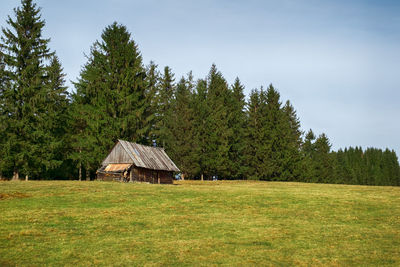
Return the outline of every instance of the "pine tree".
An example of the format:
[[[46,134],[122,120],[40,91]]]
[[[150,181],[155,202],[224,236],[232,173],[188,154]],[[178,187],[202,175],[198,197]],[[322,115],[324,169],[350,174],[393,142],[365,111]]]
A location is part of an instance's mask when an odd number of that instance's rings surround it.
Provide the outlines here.
[[[314,162],[316,150],[315,143],[316,136],[311,129],[306,134],[304,142],[302,146],[302,152],[303,156],[302,163],[302,170],[303,176],[302,180],[306,182],[311,182],[315,176]]]
[[[345,150],[339,149],[335,155],[336,156],[335,173],[336,180],[335,183],[340,183],[349,184],[349,176],[347,167],[346,156],[346,148]]]
[[[265,159],[264,179],[282,180],[287,178],[282,176],[284,171],[285,161],[284,155],[286,147],[285,140],[282,138],[287,130],[285,126],[288,122],[285,122],[285,116],[282,109],[280,99],[280,94],[271,84],[266,91],[266,99],[265,124],[262,129],[265,140],[265,148],[262,153],[265,154],[266,160]]]
[[[158,89],[156,96],[155,131],[157,141],[160,145],[168,150],[169,145],[172,141],[173,136],[171,134],[169,122],[170,123],[169,119],[171,116],[172,106],[171,104],[173,100],[174,95],[176,88],[174,76],[170,68],[167,65],[164,69],[163,75],[160,77]]]
[[[209,138],[209,130],[207,127],[207,122],[209,115],[211,111],[208,105],[207,101],[208,89],[207,80],[203,79],[197,80],[197,82],[193,99],[193,107],[195,116],[194,119],[194,128],[196,132],[195,138],[196,148],[194,152],[194,158],[198,160],[199,170],[198,174],[203,181],[204,176],[209,176],[209,170],[207,164],[207,145]]]
[[[98,151],[98,145],[97,137],[94,133],[98,130],[95,123],[91,123],[98,119],[96,108],[95,106],[85,103],[83,95],[73,94],[73,100],[68,113],[69,123],[70,127],[68,133],[68,141],[70,148],[68,158],[74,162],[75,166],[78,170],[78,179],[82,181],[84,170],[87,170],[86,175],[90,175],[89,173],[91,168],[96,168],[96,167],[100,158],[92,156],[96,153],[105,153],[102,151]]]
[[[210,112],[208,117],[206,120],[206,131],[208,131],[208,137],[206,145],[206,156],[205,161],[209,174],[213,176],[215,175],[224,178],[229,178],[231,164],[229,160],[230,142],[229,144],[232,134],[232,129],[229,128],[229,113],[228,104],[230,92],[226,81],[222,75],[217,69],[215,65],[212,66],[208,76],[207,102]]]
[[[157,95],[159,86],[160,74],[158,70],[158,67],[152,60],[146,68],[146,86],[145,97],[149,106],[149,107],[145,116],[147,117],[150,126],[149,133],[151,142],[158,140],[157,133],[156,125],[157,119],[156,115],[158,107],[157,104]]]
[[[390,157],[389,161],[390,167],[390,180],[388,185],[396,186],[400,186],[400,167],[398,158],[395,151],[391,149],[390,153]]]
[[[44,86],[45,91],[46,89],[45,107],[42,124],[43,130],[47,131],[51,136],[48,139],[47,145],[41,154],[42,158],[46,153],[49,163],[47,170],[47,178],[51,178],[53,179],[60,175],[60,169],[55,169],[61,165],[67,157],[66,152],[67,143],[66,139],[69,103],[69,94],[65,85],[65,75],[58,57],[54,55],[51,59],[49,65],[46,70],[46,80]]]
[[[258,180],[262,178],[263,174],[261,168],[266,165],[264,163],[264,158],[262,152],[262,148],[264,145],[264,141],[261,129],[262,129],[263,121],[264,115],[263,117],[262,110],[264,109],[265,103],[263,100],[263,91],[261,88],[261,92],[256,90],[252,90],[250,94],[246,109],[247,119],[245,135],[244,165],[245,167],[244,171],[247,179]]]
[[[262,87],[259,91],[254,89],[250,95],[250,99],[247,110],[247,124],[248,128],[246,132],[246,148],[245,152],[248,169],[247,174],[249,179],[278,180],[284,180],[294,177],[298,162],[300,160],[299,151],[299,142],[298,138],[299,124],[293,108],[289,105],[282,109],[279,94],[271,84],[265,92]]]
[[[361,147],[356,147],[354,151],[353,162],[353,175],[355,179],[354,179],[356,184],[364,184],[365,178],[365,166],[364,166],[362,158],[363,158],[363,151]]]
[[[200,169],[198,157],[199,153],[198,149],[199,149],[198,145],[196,141],[197,137],[197,132],[195,128],[194,119],[195,115],[193,105],[193,95],[194,85],[192,73],[189,73],[187,78],[182,77],[177,86],[174,100],[171,102],[172,110],[170,114],[169,121],[170,130],[173,137],[170,142],[168,149],[168,153],[175,163],[178,165],[182,172],[182,178],[193,177],[198,173]]]
[[[245,109],[245,105],[244,86],[240,82],[239,78],[236,78],[234,83],[231,87],[230,102],[228,106],[229,112],[229,127],[232,132],[229,142],[231,144],[229,152],[229,161],[232,166],[229,166],[230,172],[230,178],[240,179],[244,177],[245,169],[244,159],[245,143],[246,118]]]
[[[145,144],[150,143],[149,134],[151,127],[151,119],[149,113],[150,104],[146,98],[146,75],[141,56],[136,45],[126,27],[115,22],[104,29],[100,41],[95,42],[88,57],[88,61],[81,71],[79,79],[75,84],[77,91],[73,97],[75,109],[74,115],[76,116],[77,128],[76,132],[78,136],[83,134],[86,140],[85,144],[81,144],[76,137],[73,146],[76,153],[87,156],[90,160],[84,168],[88,171],[94,171],[107,152],[118,139],[124,139]]]
[[[3,54],[0,53],[0,125],[6,125],[7,118],[6,107],[6,101],[5,93],[7,92],[7,88],[9,85],[8,77],[7,77],[5,69],[5,65],[3,57]],[[0,157],[0,179],[3,179],[3,175],[4,175],[9,171],[12,166],[10,166],[10,162],[6,162],[8,161],[3,157]],[[0,154],[3,155],[6,150],[3,144],[6,138],[6,128],[4,127],[0,127]]]
[[[50,86],[52,63],[48,66],[46,65],[53,56],[48,47],[49,39],[44,39],[41,34],[46,22],[41,19],[40,10],[31,0],[21,0],[21,6],[15,9],[15,20],[8,16],[7,23],[10,28],[2,28],[0,57],[3,65],[3,73],[7,79],[7,85],[2,93],[3,97],[2,116],[4,121],[5,137],[1,145],[3,159],[13,170],[13,178],[18,180],[20,172],[24,174],[26,179],[30,176],[40,176],[44,170],[53,168],[60,164],[60,161],[54,160],[54,155],[58,136],[55,132],[59,127],[56,122],[49,126],[49,118],[53,118],[58,98],[66,94],[65,87],[54,92]]]
[[[297,180],[301,175],[301,154],[300,152],[302,141],[301,139],[302,133],[300,129],[300,122],[297,116],[296,112],[290,102],[288,100],[283,108],[284,116],[283,123],[285,129],[282,134],[283,152],[283,161],[284,163],[282,173],[282,177],[288,180]]]
[[[400,186],[400,167],[398,158],[395,151],[393,150],[391,150],[391,160],[390,158],[391,166],[391,171],[392,175],[391,178],[390,185],[396,186]]]
[[[327,136],[323,133],[316,139],[315,144],[315,156],[313,159],[313,164],[315,175],[312,181],[319,183],[331,183],[333,178],[332,176],[334,173],[334,168],[330,151],[331,145]]]

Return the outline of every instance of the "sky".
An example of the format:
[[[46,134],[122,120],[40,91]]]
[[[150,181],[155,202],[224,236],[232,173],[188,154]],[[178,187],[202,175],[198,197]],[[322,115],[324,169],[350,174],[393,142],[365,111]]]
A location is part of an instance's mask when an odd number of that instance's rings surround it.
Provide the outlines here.
[[[131,33],[141,52],[146,66],[152,59],[161,69],[167,65],[171,67],[177,79],[192,70],[195,78],[205,78],[213,62],[231,84],[237,76],[245,86],[246,96],[253,89],[267,86],[271,83],[279,90],[283,102],[289,99],[297,111],[303,131],[311,129],[317,134],[326,133],[334,150],[351,146],[373,147],[394,149],[400,157],[400,1],[322,0],[291,0],[269,1],[207,0],[197,1],[157,0],[138,1],[126,0],[70,0],[66,1],[36,0],[37,5],[42,8],[42,18],[46,21],[43,36],[51,39],[50,46],[59,56],[71,90],[71,81],[76,81],[82,67],[86,61],[85,54],[89,54],[91,45],[99,39],[104,28],[115,21],[126,26]],[[19,6],[19,0],[0,0],[0,27],[6,27],[7,15],[13,16],[13,8]]]

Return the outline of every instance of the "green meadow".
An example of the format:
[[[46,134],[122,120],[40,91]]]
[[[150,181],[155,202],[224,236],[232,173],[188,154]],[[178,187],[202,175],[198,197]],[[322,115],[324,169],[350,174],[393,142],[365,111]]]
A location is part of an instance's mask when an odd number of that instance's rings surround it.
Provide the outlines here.
[[[44,265],[85,266],[91,265],[136,266],[194,266],[223,265],[246,266],[250,265],[285,266],[289,265],[338,266],[365,266],[400,265],[400,187],[361,186],[271,182],[230,181],[206,182],[185,181],[170,185],[141,184],[133,183],[60,181],[30,181],[26,182],[0,182],[0,266],[40,266]]]

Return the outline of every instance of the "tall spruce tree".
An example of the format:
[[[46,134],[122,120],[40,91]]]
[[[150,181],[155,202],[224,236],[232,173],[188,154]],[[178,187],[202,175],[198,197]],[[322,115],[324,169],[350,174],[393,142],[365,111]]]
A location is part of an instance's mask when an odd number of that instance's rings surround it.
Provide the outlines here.
[[[149,134],[151,141],[157,141],[158,138],[157,133],[157,127],[156,123],[158,118],[156,116],[158,108],[157,104],[157,95],[159,86],[160,74],[158,70],[158,67],[152,60],[146,68],[146,84],[145,97],[149,106],[147,110],[147,114],[145,115],[148,119],[149,125],[150,125]]]
[[[5,97],[6,89],[9,85],[8,78],[6,74],[5,67],[4,58],[3,54],[0,53],[0,125],[6,125],[7,117],[8,117],[6,113],[6,99]],[[0,179],[3,179],[3,175],[9,171],[11,167],[11,163],[4,159],[4,157],[0,157]],[[5,127],[0,127],[0,153],[2,153],[2,155],[5,148],[3,147],[3,143],[6,137],[6,131]]]
[[[398,158],[395,151],[393,150],[386,149],[385,152],[387,156],[387,162],[389,170],[388,172],[388,174],[389,172],[387,185],[398,186],[400,186],[400,167]]]
[[[262,178],[263,174],[263,167],[265,166],[264,162],[265,158],[262,152],[264,150],[265,140],[262,130],[261,130],[264,124],[264,120],[263,111],[265,111],[266,102],[265,101],[265,94],[262,87],[260,91],[256,90],[252,90],[250,94],[246,109],[247,127],[245,131],[245,135],[244,164],[245,168],[244,171],[246,179],[258,180]]]
[[[207,140],[206,147],[206,156],[205,160],[209,175],[216,176],[223,178],[229,178],[231,163],[229,157],[231,135],[233,135],[232,131],[229,127],[229,121],[230,111],[228,107],[229,105],[230,90],[226,81],[222,75],[217,69],[215,65],[213,64],[208,75],[207,104],[210,111],[206,121]]]
[[[265,148],[263,152],[266,158],[265,163],[264,178],[268,179],[277,180],[286,179],[286,177],[282,177],[284,171],[285,163],[284,153],[286,152],[286,141],[283,137],[288,129],[286,118],[282,109],[279,92],[270,84],[266,92],[266,110],[265,117],[266,121],[262,128],[263,134],[265,137]]]
[[[174,76],[171,69],[167,66],[165,66],[163,74],[159,79],[158,90],[156,96],[155,130],[154,131],[158,145],[159,145],[167,149],[172,141],[173,137],[170,130],[171,126],[169,124],[171,123],[170,119],[172,110],[172,103],[174,95],[176,88]]]
[[[101,41],[96,41],[92,47],[88,61],[81,71],[78,82],[74,83],[77,90],[73,98],[76,106],[74,114],[77,122],[76,134],[85,136],[86,142],[76,141],[73,145],[76,154],[87,156],[90,160],[85,167],[86,170],[93,171],[97,168],[101,160],[117,139],[124,139],[145,144],[150,143],[149,136],[151,121],[148,110],[151,106],[146,98],[146,72],[142,62],[142,58],[135,42],[131,39],[131,35],[124,26],[115,22],[111,25],[106,27],[101,36]],[[82,158],[78,161],[83,162]],[[72,138],[76,140],[80,138]]]
[[[70,148],[68,158],[73,161],[74,164],[78,171],[77,175],[79,180],[82,180],[85,171],[87,180],[90,176],[90,168],[96,168],[99,158],[92,156],[96,153],[104,153],[98,150],[98,143],[96,134],[95,134],[98,129],[96,123],[92,123],[98,119],[96,107],[86,103],[83,96],[79,94],[73,94],[73,101],[68,112],[69,116],[69,123],[70,127],[68,133],[68,141]]]
[[[196,149],[194,154],[194,158],[198,161],[199,169],[198,175],[199,175],[201,180],[203,180],[205,176],[209,175],[209,170],[207,164],[207,154],[206,154],[209,135],[209,130],[207,126],[207,121],[211,112],[210,108],[207,103],[208,87],[206,79],[201,79],[197,81],[197,82],[193,98],[193,107],[195,116],[194,119],[194,127],[196,131],[195,139],[196,145]]]
[[[279,93],[271,84],[265,92],[262,88],[251,92],[247,110],[247,121],[245,159],[247,170],[247,176],[251,179],[276,180],[293,180],[300,176],[300,153],[301,137],[300,124],[294,109],[288,101],[284,107],[281,105]]]
[[[333,181],[334,167],[331,154],[330,153],[331,145],[327,136],[323,133],[316,139],[315,144],[315,155],[313,159],[313,165],[315,173],[312,181],[319,183],[332,183]]]
[[[69,94],[65,85],[65,74],[58,58],[55,54],[51,59],[46,71],[46,79],[45,83],[46,97],[45,108],[44,112],[45,114],[42,126],[44,130],[51,134],[50,142],[46,148],[46,150],[52,152],[48,156],[51,166],[44,174],[46,179],[59,178],[67,174],[62,172],[65,167],[65,160],[67,157],[67,152],[66,148],[68,147],[67,136],[69,101]]]
[[[283,162],[282,177],[286,180],[297,180],[301,175],[301,152],[300,152],[302,141],[301,137],[303,132],[300,129],[300,122],[297,116],[296,112],[294,108],[288,99],[283,108],[284,116],[283,122],[284,124],[284,131],[282,132],[283,152]]]
[[[340,149],[336,152],[335,157],[336,157],[335,164],[335,171],[336,183],[349,183],[349,177],[348,172],[349,174],[346,157],[346,153],[347,149],[344,150]]]
[[[170,113],[169,120],[170,131],[173,137],[170,142],[168,149],[169,155],[181,170],[183,179],[187,177],[194,177],[199,172],[200,168],[198,157],[199,153],[199,147],[196,141],[197,133],[195,127],[194,118],[195,116],[193,104],[193,95],[194,85],[192,73],[189,73],[186,79],[183,76],[178,83],[176,89],[175,97],[171,104],[172,108],[172,112]]]
[[[316,137],[312,129],[310,129],[305,136],[304,143],[303,141],[302,148],[302,169],[301,167],[302,173],[302,179],[300,180],[307,182],[311,182],[315,176],[314,164],[315,152],[316,150],[315,145],[315,141]]]
[[[12,168],[13,174],[13,179],[18,179],[21,172],[27,180],[29,176],[40,176],[44,171],[55,167],[62,162],[53,159],[57,149],[59,125],[54,122],[49,122],[59,110],[58,101],[66,95],[65,87],[56,89],[52,88],[51,75],[55,71],[53,62],[47,65],[54,54],[48,48],[49,39],[43,39],[42,32],[45,22],[41,19],[40,10],[31,0],[21,0],[21,7],[14,9],[15,19],[8,17],[7,22],[10,28],[2,28],[2,32],[0,48],[0,57],[4,66],[3,73],[7,79],[7,85],[2,92],[3,96],[2,116],[4,121],[5,137],[2,141],[1,148],[3,159],[8,164],[2,164]]]
[[[245,105],[244,86],[240,82],[239,78],[236,78],[234,83],[231,87],[231,91],[232,91],[228,107],[229,112],[228,116],[229,120],[229,128],[231,129],[232,133],[229,140],[230,146],[229,154],[230,170],[230,178],[237,179],[244,178],[245,168],[244,160],[245,142],[246,118],[245,109]]]

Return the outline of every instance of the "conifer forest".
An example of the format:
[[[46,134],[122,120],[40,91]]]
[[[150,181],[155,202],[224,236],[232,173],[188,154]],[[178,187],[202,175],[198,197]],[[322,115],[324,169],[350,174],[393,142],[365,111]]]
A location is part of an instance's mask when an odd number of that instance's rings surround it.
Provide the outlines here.
[[[149,145],[161,146],[181,170],[183,179],[235,179],[371,185],[400,185],[400,166],[395,150],[372,148],[350,147],[333,151],[327,133],[316,134],[311,130],[303,130],[295,109],[295,104],[280,97],[279,86],[270,84],[253,90],[247,97],[244,92],[245,86],[238,77],[233,81],[227,81],[216,65],[212,64],[207,76],[196,80],[192,71],[182,77],[177,77],[171,68],[159,66],[154,62],[143,62],[137,43],[133,40],[132,33],[123,25],[116,22],[105,27],[101,35],[93,44],[78,77],[73,81],[73,88],[67,88],[62,65],[56,53],[49,48],[50,38],[42,33],[46,25],[41,16],[41,9],[31,0],[22,0],[20,6],[7,18],[7,26],[1,30],[0,50],[0,176],[5,179],[94,179],[101,162],[118,139]]]

